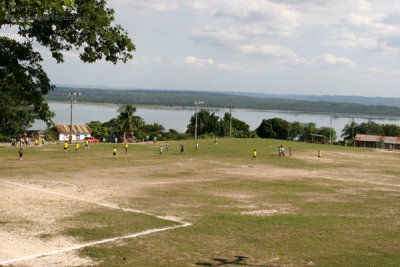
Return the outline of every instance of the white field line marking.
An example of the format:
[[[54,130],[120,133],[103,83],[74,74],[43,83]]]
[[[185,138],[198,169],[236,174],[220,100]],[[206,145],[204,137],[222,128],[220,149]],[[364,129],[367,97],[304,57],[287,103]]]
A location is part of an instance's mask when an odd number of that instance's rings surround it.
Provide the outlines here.
[[[99,241],[84,244],[68,248],[53,251],[35,255],[17,258],[0,262],[0,265],[4,265],[21,261],[34,259],[35,258],[49,256],[58,254],[74,250],[80,249],[86,247],[105,243],[110,242],[121,239],[125,239],[132,238],[157,232],[165,231],[182,227],[186,227],[192,225],[189,223],[185,224],[161,228],[153,229],[146,230],[141,232],[129,235],[107,239]]]
[[[187,227],[192,225],[191,223],[176,219],[165,216],[161,216],[138,210],[126,208],[122,208],[117,206],[104,203],[101,203],[81,198],[63,194],[61,193],[36,187],[5,180],[0,179],[0,182],[35,190],[75,200],[89,203],[113,209],[140,214],[142,214],[177,223],[181,224],[179,225],[166,227],[146,230],[141,232],[129,235],[111,238],[84,244],[68,248],[53,251],[30,256],[22,257],[8,260],[0,262],[0,265],[8,264],[20,261],[32,259],[40,257],[48,256],[79,249],[86,247],[104,243],[111,242],[116,240],[123,239],[132,238],[157,232],[165,231],[183,227]]]
[[[68,195],[57,192],[36,187],[37,186],[31,186],[11,181],[4,180],[0,179],[0,182],[6,183],[14,185],[31,189],[63,197],[75,200],[89,203],[105,207],[112,209],[121,210],[123,211],[135,213],[142,214],[154,217],[165,220],[176,222],[181,224],[185,224],[186,222],[176,219],[170,218],[166,216],[161,216],[153,214],[147,212],[134,209],[127,208],[123,208],[113,205],[110,204],[97,202],[81,198]]]

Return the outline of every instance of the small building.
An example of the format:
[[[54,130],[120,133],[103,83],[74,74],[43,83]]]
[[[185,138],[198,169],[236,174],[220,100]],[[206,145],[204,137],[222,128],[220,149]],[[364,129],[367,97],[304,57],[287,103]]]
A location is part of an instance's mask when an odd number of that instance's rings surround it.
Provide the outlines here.
[[[392,149],[396,149],[400,150],[400,137],[383,136],[373,135],[357,134],[355,138],[354,137],[355,145],[355,146],[360,147],[379,148]]]
[[[26,130],[24,134],[24,136],[25,136],[35,139],[40,140],[41,133],[40,130]]]
[[[86,137],[90,137],[92,132],[92,131],[89,126],[85,125],[73,125],[72,134],[72,140],[75,141],[85,140]],[[58,132],[59,137],[59,141],[68,141],[71,133],[70,130],[70,125],[57,125],[55,126]]]

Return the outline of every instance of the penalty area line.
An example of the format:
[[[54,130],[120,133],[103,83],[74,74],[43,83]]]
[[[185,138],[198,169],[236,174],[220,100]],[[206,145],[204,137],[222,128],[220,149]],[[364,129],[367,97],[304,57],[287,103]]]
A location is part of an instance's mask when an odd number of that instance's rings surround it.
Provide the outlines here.
[[[160,228],[146,230],[141,232],[124,236],[116,237],[88,243],[71,247],[48,252],[34,255],[17,258],[3,261],[0,261],[0,265],[3,265],[17,262],[27,260],[54,255],[87,247],[100,244],[111,242],[117,240],[123,239],[134,238],[140,236],[147,235],[152,233],[165,231],[185,227],[192,226],[192,223],[187,222],[174,218],[166,216],[162,216],[153,214],[147,212],[134,209],[124,208],[109,204],[97,202],[85,199],[64,194],[57,192],[23,184],[18,183],[13,181],[4,180],[0,179],[0,183],[1,182],[34,190],[71,199],[101,206],[112,209],[120,210],[128,212],[146,215],[154,217],[160,219],[177,223],[180,225],[171,226]]]

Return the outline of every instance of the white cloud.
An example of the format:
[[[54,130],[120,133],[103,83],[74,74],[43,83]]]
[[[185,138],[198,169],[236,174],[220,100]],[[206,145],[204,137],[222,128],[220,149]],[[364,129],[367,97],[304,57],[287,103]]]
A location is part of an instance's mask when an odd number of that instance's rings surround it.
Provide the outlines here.
[[[243,36],[251,35],[266,36],[292,36],[296,34],[296,28],[299,26],[302,15],[294,9],[289,6],[263,0],[215,0],[211,1],[204,0],[203,2],[195,1],[190,4],[192,8],[199,10],[208,10],[218,18],[225,19],[230,25],[234,25],[238,28],[241,28],[240,33]]]
[[[120,9],[132,8],[137,9],[152,9],[160,11],[165,11],[178,9],[179,8],[179,4],[177,1],[173,0],[136,0],[132,1],[122,0],[114,0],[112,4],[114,6]]]
[[[279,46],[269,45],[258,46],[252,45],[246,45],[241,47],[241,51],[247,54],[265,57],[274,58],[289,59],[293,59],[297,58],[297,55],[291,50],[287,48]]]
[[[337,45],[344,48],[356,48],[371,49],[375,49],[379,47],[378,41],[372,38],[361,38],[354,35],[356,34],[350,33],[344,33],[342,37],[342,38],[337,41],[336,42]]]
[[[328,66],[336,66],[342,68],[347,68],[351,69],[356,67],[356,64],[351,60],[347,58],[341,57],[337,57],[331,54],[321,54],[315,58],[315,62],[318,64]]]
[[[227,70],[236,70],[241,69],[241,66],[236,62],[230,64],[224,63],[216,63],[214,59],[209,58],[207,59],[199,58],[192,56],[186,56],[184,59],[184,63],[193,67],[198,68],[207,69],[212,68],[210,69]]]
[[[367,32],[381,36],[385,36],[396,35],[400,33],[400,29],[397,25],[389,24],[384,22],[385,16],[384,14],[366,15],[359,15],[351,14],[344,19],[344,24],[350,28],[359,31],[363,31]]]
[[[201,29],[196,29],[193,31],[193,35],[196,40],[206,44],[217,45],[232,45],[236,43],[241,42],[246,39],[240,34],[238,29],[233,27],[226,28],[214,25],[208,25]]]

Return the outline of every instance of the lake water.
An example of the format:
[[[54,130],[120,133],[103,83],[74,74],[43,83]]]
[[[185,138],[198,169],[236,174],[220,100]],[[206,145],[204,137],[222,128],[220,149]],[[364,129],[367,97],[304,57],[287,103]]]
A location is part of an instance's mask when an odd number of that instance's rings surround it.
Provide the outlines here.
[[[259,110],[251,110],[233,109],[232,116],[246,122],[252,130],[256,129],[263,119],[268,119],[278,117],[286,120],[290,122],[298,121],[303,123],[312,122],[316,123],[318,127],[325,126],[330,127],[332,122],[332,126],[336,131],[339,138],[345,124],[350,122],[354,116],[339,115],[319,114],[294,112]],[[195,108],[178,108],[174,109],[162,108],[137,108],[136,115],[140,116],[148,123],[158,122],[164,126],[166,130],[170,129],[174,129],[180,132],[186,131],[186,126],[189,124],[190,118],[195,112]],[[94,120],[105,122],[110,120],[118,115],[117,106],[108,105],[77,104],[73,104],[73,124],[84,124]],[[49,103],[50,109],[56,114],[54,120],[56,124],[70,124],[70,104],[62,103]],[[365,122],[369,119],[381,124],[384,123],[396,124],[400,125],[400,119],[365,117],[355,116],[354,119],[357,123]],[[211,112],[215,112],[219,117],[223,117],[224,113],[229,111],[229,109],[208,109]],[[32,128],[42,130],[46,128],[43,122],[37,121]]]

